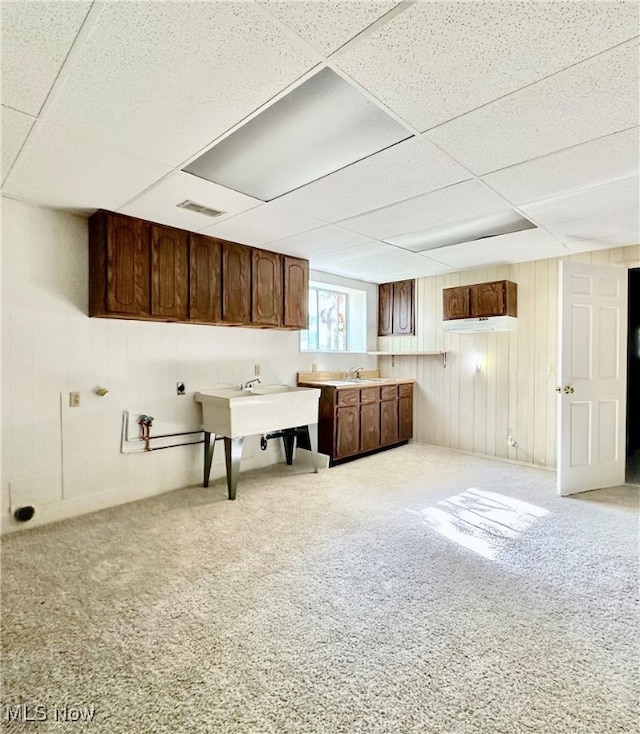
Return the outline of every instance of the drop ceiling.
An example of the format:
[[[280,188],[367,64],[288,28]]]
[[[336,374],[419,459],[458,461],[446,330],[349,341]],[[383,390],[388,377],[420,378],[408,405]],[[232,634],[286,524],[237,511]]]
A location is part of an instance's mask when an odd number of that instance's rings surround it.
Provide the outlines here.
[[[2,195],[84,215],[103,208],[308,259],[316,269],[377,283],[639,243],[638,180],[639,163],[638,2],[402,2],[367,0],[204,2],[3,1],[0,5],[2,24]],[[261,153],[259,185],[247,193],[235,173],[233,144],[224,158],[228,185],[184,171],[208,156],[215,161],[224,141],[247,140],[239,148],[251,149],[262,122],[304,95],[327,75],[336,78],[396,133],[377,153],[362,148],[362,135],[352,143],[336,131],[337,117],[320,106],[295,160],[306,177],[283,195],[256,196],[267,185],[269,157],[281,164],[287,156],[277,141]],[[535,228],[460,242],[457,233],[469,231],[469,223],[505,215],[526,218]],[[314,127],[320,138],[338,138],[342,155],[334,165],[312,148]],[[223,213],[215,218],[177,206],[186,200]],[[416,251],[421,237],[429,235],[429,249]],[[275,124],[276,140],[293,137]]]

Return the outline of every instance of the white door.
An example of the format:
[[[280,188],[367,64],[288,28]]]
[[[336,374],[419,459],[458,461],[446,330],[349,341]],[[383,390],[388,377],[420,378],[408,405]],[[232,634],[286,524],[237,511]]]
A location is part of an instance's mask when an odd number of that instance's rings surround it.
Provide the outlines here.
[[[626,346],[627,324],[627,269],[568,262],[560,262],[559,322],[558,455],[557,487],[560,495],[567,495],[587,490],[624,484],[626,455]]]

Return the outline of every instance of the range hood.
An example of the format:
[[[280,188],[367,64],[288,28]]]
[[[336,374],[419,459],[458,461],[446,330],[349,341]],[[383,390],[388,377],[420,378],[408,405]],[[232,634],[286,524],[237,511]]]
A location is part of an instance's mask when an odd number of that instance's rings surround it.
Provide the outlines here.
[[[443,321],[443,328],[445,332],[452,333],[471,333],[497,331],[513,331],[517,330],[517,318],[512,316],[493,316],[491,317],[479,317],[447,320]]]

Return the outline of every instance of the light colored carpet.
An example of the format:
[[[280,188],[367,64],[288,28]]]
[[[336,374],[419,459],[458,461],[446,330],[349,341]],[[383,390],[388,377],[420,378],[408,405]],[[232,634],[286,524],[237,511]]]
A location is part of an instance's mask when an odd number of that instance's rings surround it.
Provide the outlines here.
[[[37,732],[300,734],[368,733],[375,734],[625,734],[638,729],[638,488],[624,487],[561,499],[554,494],[554,473],[464,455],[444,449],[410,445],[312,475],[304,468],[281,465],[240,477],[237,502],[228,502],[220,480],[211,489],[191,488],[4,538],[2,559],[3,731]],[[6,705],[44,705],[48,720],[36,723],[7,722]],[[55,709],[95,706],[92,723],[54,721]]]

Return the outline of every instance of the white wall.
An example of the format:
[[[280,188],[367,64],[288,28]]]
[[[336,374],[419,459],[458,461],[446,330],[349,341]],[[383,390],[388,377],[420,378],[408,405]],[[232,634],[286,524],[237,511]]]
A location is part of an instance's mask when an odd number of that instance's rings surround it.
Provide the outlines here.
[[[200,428],[199,406],[192,400],[194,391],[219,383],[238,383],[253,377],[254,364],[261,363],[263,383],[294,383],[297,371],[310,371],[313,362],[323,369],[346,370],[355,364],[376,368],[376,357],[299,353],[299,332],[99,319],[87,317],[88,285],[87,219],[3,198],[2,203],[2,532],[26,526],[13,521],[12,510],[24,504],[34,504],[37,513],[30,526],[201,482],[202,446],[178,448],[144,454],[122,455],[119,450],[122,411],[154,415],[154,434]],[[256,438],[246,440],[242,470],[284,459],[274,441],[266,453],[259,450]],[[345,279],[344,285],[368,289],[371,309],[375,315],[376,287]],[[223,452],[217,448],[211,477],[224,475]],[[68,393],[72,390],[81,392],[81,407],[68,408]],[[176,396],[177,381],[186,382],[187,396]],[[98,397],[93,390],[99,385],[109,388],[107,397]],[[375,320],[369,347],[375,348]]]
[[[556,466],[556,427],[558,259],[549,259],[515,265],[467,271],[417,280],[416,336],[378,338],[379,350],[450,350],[445,370],[439,357],[396,357],[394,367],[390,357],[381,357],[379,362],[382,375],[409,377],[416,379],[414,431],[416,441],[552,467]],[[445,334],[442,329],[442,288],[494,280],[504,278],[518,283],[518,331],[501,333]],[[640,264],[640,245],[573,255],[568,260],[627,266]],[[506,440],[510,434],[517,443],[517,448],[509,447]],[[482,370],[475,370],[479,362]]]

